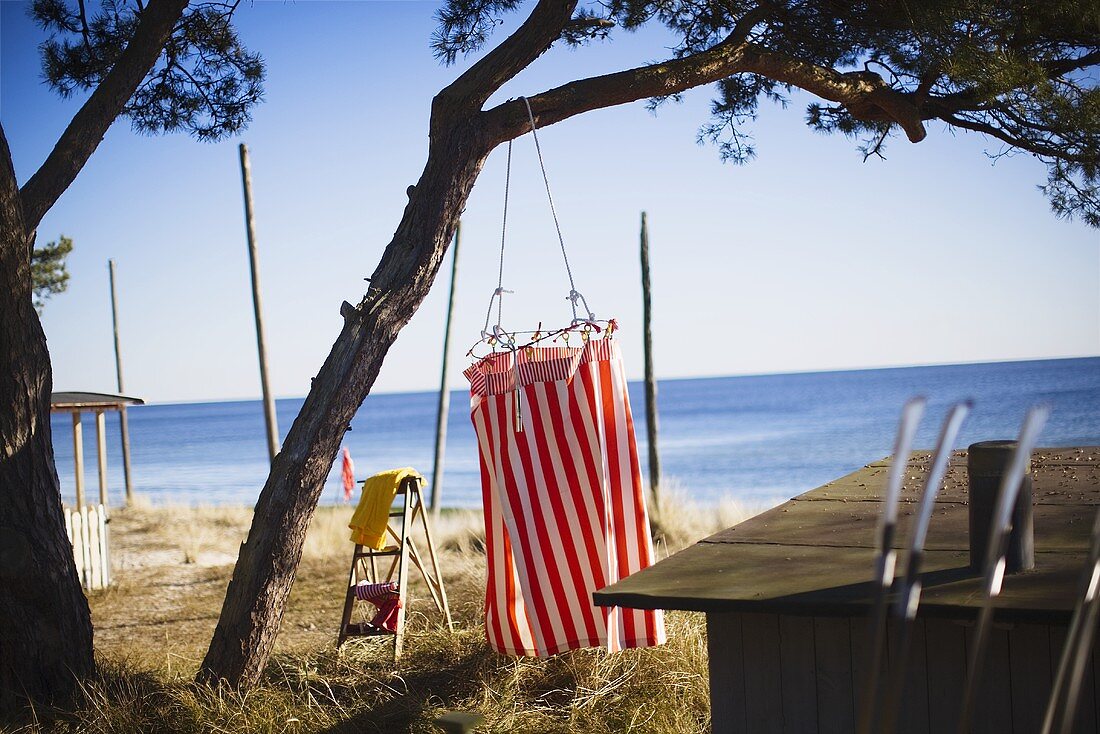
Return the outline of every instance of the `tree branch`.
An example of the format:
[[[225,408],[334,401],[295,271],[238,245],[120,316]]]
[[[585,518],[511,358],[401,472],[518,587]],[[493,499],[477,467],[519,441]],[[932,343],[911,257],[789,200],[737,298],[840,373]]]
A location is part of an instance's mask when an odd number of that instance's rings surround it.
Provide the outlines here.
[[[1062,148],[1045,145],[1037,141],[1028,140],[1014,135],[998,127],[952,114],[940,114],[939,118],[953,126],[985,134],[1001,141],[1011,146],[1031,153],[1037,156],[1055,159],[1066,159],[1066,151]]]
[[[530,15],[515,32],[483,57],[437,95],[436,101],[446,100],[472,110],[480,110],[485,101],[504,84],[544,53],[561,34],[572,15],[578,0],[540,0]]]
[[[926,135],[919,110],[908,93],[892,89],[876,74],[864,72],[844,73],[797,59],[742,40],[745,28],[739,23],[740,28],[723,41],[704,51],[661,63],[572,82],[528,98],[539,126],[549,125],[588,111],[654,97],[666,97],[740,73],[754,73],[803,89],[825,99],[843,104],[854,117],[869,121],[897,123],[912,142],[920,142]],[[486,129],[497,143],[512,139],[526,132],[529,126],[524,105],[518,100],[510,100],[485,112]],[[750,29],[757,21],[743,19]]]
[[[97,147],[110,126],[123,110],[134,92],[156,62],[174,27],[187,5],[189,0],[150,0],[132,39],[109,72],[74,117],[43,164],[22,188],[21,193],[26,231],[33,231],[46,213],[73,181]]]
[[[16,175],[14,170],[9,147],[5,132],[0,123],[0,227],[7,229],[15,225],[19,225],[19,231],[26,231],[19,217],[21,205]],[[4,238],[0,243],[8,242]]]

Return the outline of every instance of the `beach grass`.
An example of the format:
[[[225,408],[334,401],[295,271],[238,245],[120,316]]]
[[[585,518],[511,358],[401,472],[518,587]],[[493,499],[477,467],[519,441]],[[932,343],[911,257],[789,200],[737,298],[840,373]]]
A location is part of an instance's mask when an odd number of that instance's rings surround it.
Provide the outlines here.
[[[485,580],[484,533],[480,511],[447,510],[434,526],[456,630],[446,632],[420,578],[412,571],[404,656],[394,665],[389,638],[352,638],[338,651],[335,642],[352,547],[347,538],[348,507],[321,507],[315,516],[273,657],[260,685],[245,693],[193,684],[193,678],[212,634],[239,545],[247,533],[251,512],[241,507],[153,507],[141,502],[112,516],[114,585],[90,595],[99,673],[83,686],[76,702],[62,709],[32,711],[11,732],[80,732],[129,734],[139,732],[439,732],[432,720],[449,710],[476,711],[486,718],[480,732],[659,732],[673,734],[710,731],[705,628],[702,614],[668,612],[668,643],[661,647],[610,654],[594,650],[573,651],[547,659],[511,658],[493,653],[486,644],[481,619]],[[653,512],[661,557],[762,510],[727,502],[718,507],[694,505],[671,486]]]

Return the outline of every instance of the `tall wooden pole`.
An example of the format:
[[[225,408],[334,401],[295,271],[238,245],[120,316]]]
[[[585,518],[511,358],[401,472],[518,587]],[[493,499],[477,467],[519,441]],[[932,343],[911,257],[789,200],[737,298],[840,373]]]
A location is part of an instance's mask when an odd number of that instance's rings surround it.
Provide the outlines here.
[[[241,143],[239,150],[244,196],[247,238],[258,351],[261,382],[269,455],[272,462],[280,449],[274,399],[269,386],[265,337],[262,314],[262,305],[258,269],[258,256],[257,252],[249,154],[246,145]]]
[[[119,394],[125,394],[120,346],[115,275],[115,264],[112,258],[108,260],[114,344],[116,363],[117,387]],[[131,459],[127,409],[125,405],[120,407],[119,414],[125,489],[127,506],[131,503],[133,498],[133,491],[131,473]]]
[[[437,410],[437,420],[433,468],[432,491],[430,502],[430,509],[434,516],[439,516],[442,490],[443,462],[449,409],[448,372],[448,356],[452,325],[452,318],[454,306],[459,251],[461,235],[461,220],[456,226],[453,247],[451,278],[443,348],[440,386]]]
[[[645,394],[648,450],[649,476],[651,494],[656,504],[660,483],[660,467],[658,447],[658,421],[656,404],[657,390],[653,372],[651,319],[651,300],[649,246],[646,212],[641,212],[640,251],[643,298],[643,326]]]

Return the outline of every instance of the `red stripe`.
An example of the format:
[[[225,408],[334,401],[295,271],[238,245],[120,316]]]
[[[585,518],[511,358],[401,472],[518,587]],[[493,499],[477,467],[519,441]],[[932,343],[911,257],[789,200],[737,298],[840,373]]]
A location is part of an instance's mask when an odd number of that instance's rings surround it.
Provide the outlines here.
[[[496,610],[498,623],[501,627],[501,633],[498,641],[499,649],[505,650],[509,649],[508,643],[504,638],[505,625],[511,641],[511,649],[519,653],[527,650],[520,633],[521,621],[518,616],[517,595],[513,552],[503,517],[497,514],[491,520],[487,515],[486,522],[487,535],[490,529],[490,523],[500,528],[504,546],[496,550],[496,558],[486,560],[493,569],[493,561],[502,565],[505,588],[504,595],[507,607],[503,610]],[[499,403],[501,398],[488,398],[483,405],[482,420],[487,435],[490,453],[495,466],[502,466],[499,451],[502,444],[500,435],[494,432],[490,417],[491,403]],[[490,499],[485,497],[485,506],[487,514],[491,508]],[[527,629],[531,626],[525,616],[522,621]],[[497,495],[496,506],[502,500]],[[491,485],[485,492],[493,492]]]
[[[595,589],[588,589],[581,567],[581,557],[576,551],[580,548],[590,548],[595,539],[591,538],[587,527],[571,527],[561,498],[567,494],[571,495],[575,507],[584,507],[587,502],[578,483],[568,481],[568,476],[576,474],[576,466],[571,460],[573,456],[567,445],[563,447],[564,437],[563,421],[558,406],[556,391],[551,386],[541,386],[545,393],[554,392],[553,400],[546,394],[547,409],[545,416],[536,394],[540,388],[535,386],[528,388],[529,403],[532,407],[532,416],[536,427],[534,433],[552,507],[558,537],[562,539],[569,575],[565,587],[582,613],[582,617],[589,640],[597,637],[595,618],[589,594]],[[545,418],[550,419],[557,444],[557,456],[552,455],[554,451],[542,426]],[[566,486],[560,486],[552,466],[556,457],[566,475]],[[563,616],[569,619],[572,627],[572,610],[567,606]],[[574,628],[573,638],[579,637]]]
[[[526,478],[538,547],[539,555],[529,546],[527,555],[532,568],[543,567],[553,596],[548,600],[543,598],[542,590],[532,584],[530,597],[537,598],[539,605],[549,609],[557,600],[566,598],[567,591],[561,572],[557,565],[558,559],[549,537],[548,526],[552,518],[547,515],[546,508],[539,502],[534,468],[530,448],[528,444],[529,437],[525,436],[522,440],[516,439],[522,468]],[[577,632],[570,614],[561,614],[559,609],[553,608],[553,612],[561,621],[568,639],[576,639]],[[552,626],[548,623],[539,642],[550,648],[550,641],[556,639]],[[534,388],[529,386],[524,391],[528,409],[534,411],[532,394]],[[524,425],[524,433],[532,432],[537,439],[542,430],[536,425]],[[547,494],[552,496],[554,484],[543,470],[544,480],[547,486]],[[514,497],[513,510],[522,507],[518,497]],[[530,583],[537,578],[533,573],[529,578]]]
[[[514,436],[515,426],[511,419],[510,407],[512,400],[510,396],[501,396],[494,401],[497,407],[498,421],[502,434],[499,439],[501,465],[506,478],[510,478],[514,481],[507,482],[501,500],[508,503],[513,518],[523,518],[523,513],[514,512],[520,506],[518,497],[519,483],[513,479],[520,476],[512,465],[508,446],[515,441]],[[525,581],[526,589],[531,592],[538,591],[533,555],[536,541],[529,536],[525,523],[516,520],[515,529],[516,537],[512,539],[513,547],[513,560],[521,560],[521,580]],[[546,632],[552,631],[548,610],[540,594],[532,593],[524,597],[529,613],[534,615],[536,632],[535,639],[536,645],[543,646],[546,639]],[[524,452],[519,449],[521,464],[518,471],[523,471]],[[515,546],[519,546],[519,558],[516,559]],[[508,527],[510,536],[512,529]],[[527,579],[522,578],[524,572]]]
[[[625,537],[626,520],[621,497],[624,491],[621,476],[621,459],[618,441],[621,428],[617,424],[617,415],[609,362],[602,360],[597,363],[599,369],[600,389],[603,405],[603,423],[607,436],[606,452],[610,477],[609,485],[612,513],[612,525],[614,529],[615,551],[614,572],[609,576],[613,582],[625,577],[630,572]],[[623,615],[623,632],[626,637],[633,637],[635,633],[635,626],[630,615]]]
[[[596,447],[592,446],[582,411],[587,411],[590,424],[596,426],[596,417],[587,398],[584,374],[588,370],[582,370],[581,380],[574,380],[567,390],[567,409],[569,413],[569,424],[557,427],[559,433],[564,434],[566,430],[570,430],[576,438],[579,456],[573,456],[575,469],[585,473],[589,495],[584,502],[579,495],[580,491],[579,485],[574,496],[574,502],[583,510],[586,517],[594,512],[596,525],[602,532],[605,524],[599,468],[596,464]],[[602,538],[588,537],[589,542],[584,546],[597,590],[607,585],[606,572],[598,551],[598,543],[602,542]],[[562,440],[563,451],[567,451],[568,444]],[[576,461],[579,457],[581,466],[576,466]],[[602,614],[606,608],[599,607]]]
[[[631,574],[650,565],[651,551],[651,540],[641,479],[641,473],[631,408],[626,390],[626,381],[620,358],[614,361],[614,368],[622,389],[622,397],[627,444],[629,452],[632,485],[630,489],[636,510],[632,515],[637,552],[639,560],[639,568],[629,570]],[[646,632],[646,640],[656,641],[657,635],[655,615],[651,613],[638,614],[636,609],[628,612],[635,623],[639,615],[643,618]]]

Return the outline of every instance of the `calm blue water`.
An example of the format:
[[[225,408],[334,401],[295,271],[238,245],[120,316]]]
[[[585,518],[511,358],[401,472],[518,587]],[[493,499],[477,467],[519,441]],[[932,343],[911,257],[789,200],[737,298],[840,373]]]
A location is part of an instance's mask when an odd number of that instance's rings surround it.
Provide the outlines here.
[[[659,383],[660,447],[664,474],[701,501],[729,496],[755,502],[782,500],[808,490],[890,453],[900,405],[914,393],[929,397],[929,409],[918,437],[918,446],[930,447],[948,403],[968,396],[976,406],[962,433],[960,445],[980,440],[1014,437],[1027,406],[1042,401],[1054,408],[1040,443],[1045,446],[1100,445],[1100,358],[663,381]],[[254,504],[268,473],[261,402],[239,402],[153,405],[130,409],[134,488],[157,503]],[[431,471],[436,403],[434,392],[368,396],[345,439],[360,478],[389,467],[413,465],[428,477]],[[481,505],[477,457],[466,392],[455,391],[451,397],[444,478],[444,505],[471,507]],[[73,495],[71,420],[59,414],[52,425],[63,496]],[[113,504],[122,502],[123,484],[116,416],[108,415],[109,483]],[[94,421],[86,417],[86,486],[91,497],[96,491]],[[644,406],[640,383],[630,386],[644,469]],[[279,428],[288,430],[301,404],[301,398],[277,401]],[[339,466],[329,476],[322,503],[340,502]]]

